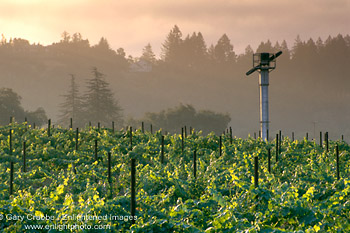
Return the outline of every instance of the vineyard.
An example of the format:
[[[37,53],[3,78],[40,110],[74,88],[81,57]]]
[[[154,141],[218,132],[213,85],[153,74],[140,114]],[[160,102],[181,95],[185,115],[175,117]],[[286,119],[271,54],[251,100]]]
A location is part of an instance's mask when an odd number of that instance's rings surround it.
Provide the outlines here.
[[[244,139],[232,137],[229,133],[219,136],[212,134],[203,137],[199,132],[184,134],[165,134],[160,131],[150,132],[142,129],[118,130],[93,127],[77,130],[61,128],[35,129],[25,123],[13,123],[0,129],[0,232],[7,232],[273,232],[350,232],[350,163],[350,146],[342,140],[324,142],[323,145],[306,139],[294,140],[286,137],[268,142],[250,137]]]

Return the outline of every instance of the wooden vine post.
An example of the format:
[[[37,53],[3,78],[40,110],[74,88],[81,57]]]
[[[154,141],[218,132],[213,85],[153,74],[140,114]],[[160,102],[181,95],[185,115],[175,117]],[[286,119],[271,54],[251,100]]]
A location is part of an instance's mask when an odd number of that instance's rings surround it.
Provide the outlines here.
[[[271,173],[271,150],[269,147],[268,152],[268,172]]]
[[[51,119],[49,119],[48,122],[48,131],[47,132],[49,138],[51,135],[50,128],[51,130]]]
[[[97,142],[98,142],[96,138],[95,140],[95,149],[94,147],[95,151],[95,154],[94,152],[95,157],[95,161],[99,160],[98,159],[98,147]]]
[[[258,186],[259,173],[258,170],[259,169],[258,165],[259,167],[258,162],[258,156],[255,156],[254,159],[254,182],[256,189]]]
[[[14,172],[14,162],[11,161],[10,164],[10,178],[9,191],[9,195],[12,195],[13,193],[13,188]]]
[[[267,128],[266,134],[267,132],[266,140],[268,143],[269,139],[269,130]]]
[[[135,224],[136,208],[136,173],[136,161],[134,157],[132,160],[131,158],[131,203],[130,208],[131,206],[131,211],[132,221],[131,219],[132,224]]]
[[[220,136],[219,139],[219,154],[221,158],[222,155],[222,136]]]
[[[131,126],[129,131],[130,135],[130,152],[132,150],[133,146],[133,135],[132,128]]]
[[[182,128],[182,132],[181,136],[182,142],[182,154],[184,151],[184,128]]]
[[[12,129],[9,129],[9,148],[10,152],[9,150],[10,155],[12,155],[12,150],[13,152],[12,145]]]
[[[161,163],[164,164],[164,135],[162,135],[161,140]]]
[[[194,150],[193,155],[193,173],[195,180],[196,178],[197,169],[196,160],[196,150]]]
[[[279,149],[278,153],[280,154],[281,152],[281,148],[282,138],[282,134],[280,129],[279,132],[279,140],[278,151]]]
[[[280,135],[276,134],[276,164],[278,162],[279,148],[279,136]]]
[[[75,143],[75,150],[78,151],[79,139],[79,128],[76,128],[76,132]]]
[[[23,141],[23,165],[22,172],[26,172],[26,141]]]
[[[336,167],[337,171],[336,169],[337,176],[337,180],[341,179],[340,178],[340,174],[339,159],[339,148],[337,144],[336,146]]]
[[[108,181],[111,185],[112,182],[111,175],[111,152],[108,152]]]

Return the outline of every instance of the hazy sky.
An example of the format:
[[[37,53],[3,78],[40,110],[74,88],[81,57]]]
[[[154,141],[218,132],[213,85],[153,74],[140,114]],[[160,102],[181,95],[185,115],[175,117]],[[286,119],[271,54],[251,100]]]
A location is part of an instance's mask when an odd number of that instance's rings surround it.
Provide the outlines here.
[[[259,42],[269,39],[274,43],[286,39],[290,48],[298,34],[303,41],[311,37],[315,39],[319,36],[325,40],[329,35],[334,36],[340,33],[344,34],[350,34],[350,0],[226,0],[72,0],[0,0],[0,31],[7,39],[16,37],[27,39],[32,43],[40,42],[45,45],[60,41],[62,32],[66,31],[70,33],[80,32],[84,39],[88,38],[91,44],[96,44],[101,37],[106,37],[114,50],[122,46],[128,54],[139,56],[143,47],[149,42],[158,56],[162,42],[176,23],[184,34],[201,31],[208,45],[215,43],[222,34],[227,33],[237,53],[242,53],[249,43],[255,50]]]

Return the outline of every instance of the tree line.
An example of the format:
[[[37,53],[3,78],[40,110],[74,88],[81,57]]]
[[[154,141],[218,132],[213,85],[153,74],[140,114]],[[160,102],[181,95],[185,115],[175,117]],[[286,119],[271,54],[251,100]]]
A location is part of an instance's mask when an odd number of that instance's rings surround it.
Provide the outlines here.
[[[22,98],[15,92],[10,88],[6,88],[2,87],[4,88],[0,88],[0,125],[6,125],[12,122],[17,121],[22,122],[27,121],[28,123],[35,124],[38,126],[40,126],[47,122],[47,117],[44,109],[40,107],[33,111],[26,110],[22,107],[21,100]]]
[[[182,128],[187,127],[188,131],[192,129],[197,131],[201,131],[205,135],[213,132],[219,135],[227,128],[229,123],[231,119],[229,114],[219,113],[213,111],[207,110],[196,110],[192,105],[186,104],[180,104],[174,107],[165,109],[159,112],[146,112],[142,118],[138,119],[131,118],[127,120],[127,123],[138,128],[143,124],[155,130],[161,129],[166,132],[173,133],[180,133]]]
[[[80,93],[78,85],[73,74],[71,76],[71,82],[67,93],[63,96],[65,101],[60,104],[61,114],[57,123],[62,126],[68,126],[72,123],[74,127],[83,127],[90,123],[96,125],[100,122],[101,126],[111,127],[112,122],[115,122],[116,126],[122,127],[123,120],[122,109],[109,87],[109,83],[104,78],[104,74],[99,71],[95,66],[92,70],[92,78],[88,79],[86,84],[87,86],[87,91],[83,94]]]
[[[63,127],[77,127],[81,128],[90,125],[95,125],[99,124],[103,127],[110,127],[113,121],[116,128],[122,128],[124,123],[136,127],[140,127],[142,122],[149,125],[152,125],[154,130],[162,129],[171,133],[177,133],[184,125],[190,127],[196,130],[201,130],[205,135],[211,132],[220,133],[226,129],[230,119],[229,114],[216,113],[209,110],[202,110],[198,111],[191,105],[185,105],[181,104],[173,108],[169,108],[158,113],[152,112],[146,112],[144,116],[140,119],[130,118],[124,122],[123,110],[109,87],[109,83],[105,79],[105,75],[99,71],[95,66],[91,71],[92,78],[86,80],[86,89],[85,93],[81,93],[75,75],[71,74],[70,83],[67,91],[63,96],[63,102],[59,105],[60,111],[60,115],[57,124]],[[21,97],[10,88],[2,88],[0,91],[0,109],[2,113],[0,119],[0,124],[5,125],[12,121],[17,121],[19,122],[26,121],[37,126],[41,126],[47,123],[48,118],[43,108],[39,108],[35,111],[25,111],[21,105]]]
[[[152,126],[154,130],[160,129],[172,133],[178,132],[180,128],[186,125],[196,130],[201,130],[205,135],[211,132],[220,133],[226,129],[231,119],[228,114],[216,113],[209,110],[202,110],[198,111],[191,105],[185,105],[181,104],[173,108],[169,108],[158,113],[152,112],[146,112],[141,119],[130,118],[124,121],[123,110],[109,87],[109,83],[104,78],[104,74],[100,72],[97,68],[92,68],[92,78],[87,81],[87,90],[85,94],[80,94],[79,87],[75,80],[75,76],[71,74],[71,80],[68,92],[64,96],[64,101],[60,105],[61,113],[58,124],[62,126],[67,126],[71,124],[75,127],[84,127],[88,124],[100,124],[101,126],[110,127],[113,121],[116,128],[124,128],[124,123],[139,129],[142,123]]]
[[[340,74],[344,74],[345,67],[350,57],[350,36],[340,34],[334,37],[329,36],[324,42],[320,37],[316,40],[311,38],[306,41],[301,40],[298,35],[290,49],[286,41],[278,42],[274,44],[269,40],[265,42],[261,42],[255,51],[248,44],[243,54],[237,54],[234,50],[234,46],[228,36],[224,34],[219,38],[216,44],[207,45],[201,32],[195,32],[184,37],[179,27],[176,24],[170,31],[162,44],[160,58],[158,59],[149,42],[143,49],[142,54],[139,58],[127,55],[124,49],[120,48],[115,51],[111,48],[107,39],[102,37],[96,45],[90,45],[89,39],[84,39],[80,33],[75,33],[72,35],[66,32],[62,32],[62,38],[59,42],[46,46],[38,44],[30,44],[28,40],[17,38],[7,40],[3,34],[0,43],[0,58],[5,60],[14,59],[27,60],[29,59],[33,61],[48,58],[66,62],[73,62],[78,56],[81,60],[93,58],[99,59],[100,63],[113,65],[114,69],[122,73],[128,72],[129,65],[140,59],[150,62],[156,71],[159,70],[170,73],[179,70],[186,72],[199,72],[203,74],[221,75],[225,72],[235,76],[242,66],[251,63],[253,52],[272,52],[283,51],[283,56],[278,60],[284,65],[290,67],[298,66],[302,70],[307,69],[321,75],[329,74],[334,70]]]
[[[290,119],[304,120],[306,116],[310,118],[310,122],[319,116],[332,117],[332,122],[346,122],[342,117],[348,115],[349,97],[347,87],[350,86],[349,73],[347,66],[350,60],[350,36],[341,34],[324,40],[320,38],[303,40],[297,36],[293,45],[288,45],[286,41],[272,43],[270,40],[263,42],[254,50],[248,44],[243,54],[236,53],[234,46],[227,34],[223,34],[216,43],[208,46],[201,32],[194,32],[184,36],[180,28],[175,25],[166,36],[161,48],[160,57],[155,54],[150,43],[145,44],[140,58],[127,55],[123,48],[113,50],[106,38],[101,38],[97,44],[93,45],[79,33],[71,34],[64,32],[60,41],[47,46],[36,44],[30,44],[28,40],[16,38],[8,40],[3,36],[0,45],[0,53],[2,76],[12,77],[13,73],[17,75],[12,78],[20,78],[41,81],[37,77],[48,72],[47,79],[51,79],[53,83],[62,83],[62,77],[68,73],[78,73],[75,78],[76,86],[81,85],[76,80],[83,76],[78,71],[94,65],[108,74],[108,81],[114,84],[129,85],[120,87],[114,96],[118,99],[125,96],[137,96],[140,91],[151,100],[157,99],[164,110],[164,102],[184,96],[182,100],[191,99],[186,104],[191,103],[202,106],[209,101],[213,101],[211,106],[230,110],[230,116],[233,123],[241,125],[251,125],[254,120],[250,111],[246,106],[256,102],[256,97],[250,94],[243,95],[252,89],[251,79],[245,79],[245,72],[252,67],[252,55],[256,52],[276,52],[282,50],[284,54],[277,60],[277,68],[273,73],[273,88],[271,88],[272,110],[276,113],[275,121],[295,127],[295,123],[286,121],[284,116],[291,116],[296,115]],[[74,118],[86,124],[91,121],[95,124],[92,110],[87,109],[87,92],[78,95],[83,107],[77,112],[91,113],[90,121],[83,117],[76,117],[82,113],[73,113],[63,109],[62,105],[70,106],[66,95],[73,94],[60,89],[60,93],[65,93],[64,100],[60,109],[60,122],[65,126],[69,124],[69,114]],[[129,65],[141,59],[148,61],[152,66],[152,71],[148,73],[135,73],[129,72]],[[137,101],[129,102],[125,97],[118,109],[125,108],[132,108]],[[135,106],[141,112],[149,112],[147,104]],[[138,84],[133,86],[133,81],[128,81],[136,77]],[[110,120],[116,118],[110,117],[106,122],[106,126],[111,124]],[[24,66],[22,70],[15,69],[18,65]],[[63,99],[55,98],[50,99],[59,102]],[[244,102],[239,96],[245,96]],[[168,97],[163,94],[173,93]],[[173,102],[169,107],[176,106]],[[301,128],[306,125],[298,124]],[[86,90],[89,85],[86,81]],[[147,119],[146,114],[142,119]],[[147,85],[152,82],[152,86]],[[148,89],[146,93],[145,85]]]
[[[122,126],[123,119],[122,110],[109,87],[109,83],[104,80],[104,75],[95,66],[91,72],[93,77],[87,80],[87,91],[83,94],[80,93],[79,86],[75,80],[75,76],[71,73],[71,81],[67,93],[61,96],[65,99],[59,106],[61,113],[57,122],[60,125],[64,127],[68,127],[72,124],[76,127],[84,127],[88,124],[95,124],[99,123],[103,126],[110,127],[111,123],[115,122],[116,126]],[[36,126],[41,126],[47,123],[48,118],[44,109],[40,107],[37,110],[33,111],[24,110],[21,103],[21,96],[20,96],[10,88],[0,88],[0,109],[1,113],[0,118],[0,124],[5,125],[14,121],[23,122],[25,121]]]
[[[149,42],[144,48],[140,58],[128,56],[123,48],[118,48],[116,51],[111,48],[107,39],[102,37],[96,45],[90,45],[89,39],[84,39],[80,33],[75,33],[71,35],[67,32],[62,33],[62,38],[59,42],[46,46],[39,44],[32,44],[27,40],[19,38],[7,39],[3,34],[0,43],[1,56],[14,56],[20,54],[29,56],[47,54],[58,57],[70,56],[74,54],[85,55],[89,55],[97,57],[101,56],[106,60],[112,60],[117,64],[119,69],[127,69],[128,63],[133,62],[138,59],[143,59],[147,60],[155,65],[168,64],[179,67],[186,68],[194,68],[205,64],[206,65],[210,64],[214,66],[218,64],[222,64],[233,65],[241,62],[247,54],[249,57],[254,51],[248,44],[243,54],[237,54],[234,50],[234,46],[228,36],[224,34],[219,38],[216,44],[207,45],[201,32],[194,32],[190,35],[184,37],[179,27],[176,24],[170,31],[162,44],[160,58],[161,59],[157,59]],[[283,50],[285,59],[296,61],[297,59],[301,64],[306,60],[312,60],[317,56],[324,59],[326,55],[330,56],[334,59],[339,60],[349,57],[350,36],[340,34],[334,37],[329,36],[324,42],[320,37],[315,41],[312,37],[306,41],[302,41],[299,36],[296,37],[294,45],[289,49],[286,41],[276,42],[273,46],[271,41],[261,42],[255,52],[273,52]],[[335,53],[338,57],[333,57]]]

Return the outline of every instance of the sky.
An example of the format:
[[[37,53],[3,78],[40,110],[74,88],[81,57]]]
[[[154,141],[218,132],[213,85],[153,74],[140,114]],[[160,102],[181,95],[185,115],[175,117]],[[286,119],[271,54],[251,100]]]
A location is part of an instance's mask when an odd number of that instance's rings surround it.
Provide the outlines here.
[[[136,57],[141,55],[143,47],[149,43],[151,44],[155,53],[159,56],[161,45],[174,25],[178,25],[184,36],[197,32],[202,32],[208,46],[215,43],[224,33],[228,35],[236,53],[243,53],[245,48],[249,45],[256,49],[260,42],[270,40],[273,44],[277,41],[281,42],[285,39],[291,49],[298,34],[302,40],[315,39],[319,37],[324,40],[329,36],[343,35],[350,34],[350,0],[218,0],[79,0],[0,0],[0,33],[7,38],[21,38],[26,39],[33,43],[39,43],[45,45],[60,41],[62,32],[66,31],[71,34],[78,32],[93,45],[97,43],[101,37],[105,37],[113,49],[124,48],[127,54]]]

